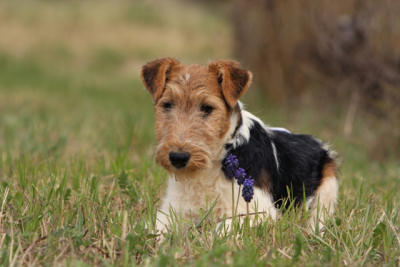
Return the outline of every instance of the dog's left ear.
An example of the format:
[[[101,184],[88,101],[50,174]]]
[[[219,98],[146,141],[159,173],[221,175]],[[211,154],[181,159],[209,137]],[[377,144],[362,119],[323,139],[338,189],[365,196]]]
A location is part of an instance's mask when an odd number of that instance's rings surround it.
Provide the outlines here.
[[[142,81],[152,96],[154,103],[156,103],[161,96],[165,88],[165,85],[167,81],[169,73],[174,66],[180,63],[177,59],[166,57],[168,58],[164,58],[158,59],[148,63],[142,67],[141,76]]]
[[[252,74],[250,71],[240,68],[239,63],[234,61],[228,60],[217,60],[209,64],[209,71],[215,74],[223,95],[227,103],[231,108],[235,107],[237,103],[239,98],[247,91],[251,83],[252,78]]]

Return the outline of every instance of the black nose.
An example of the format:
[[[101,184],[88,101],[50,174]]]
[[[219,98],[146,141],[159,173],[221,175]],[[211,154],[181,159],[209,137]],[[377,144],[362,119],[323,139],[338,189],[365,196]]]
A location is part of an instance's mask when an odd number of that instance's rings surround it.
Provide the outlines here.
[[[182,168],[186,166],[189,160],[191,155],[187,152],[170,152],[169,154],[169,158],[172,165],[177,168]]]

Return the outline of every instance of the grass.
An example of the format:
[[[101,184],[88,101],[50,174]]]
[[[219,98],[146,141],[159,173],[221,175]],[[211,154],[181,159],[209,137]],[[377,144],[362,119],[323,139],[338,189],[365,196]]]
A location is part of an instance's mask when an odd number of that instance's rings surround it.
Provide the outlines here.
[[[293,114],[262,102],[256,92],[245,97],[251,110],[273,125],[282,125],[296,131],[312,133],[332,142],[343,160],[340,178],[340,198],[337,211],[328,225],[325,235],[309,234],[305,228],[306,217],[301,211],[285,213],[278,222],[264,222],[252,228],[239,226],[231,233],[220,235],[214,224],[203,223],[204,230],[199,232],[178,219],[162,244],[157,247],[153,233],[156,209],[165,186],[166,172],[153,163],[154,141],[151,99],[144,90],[138,77],[139,66],[152,58],[166,55],[175,56],[187,62],[205,62],[209,59],[229,57],[232,51],[229,26],[225,20],[204,7],[198,8],[179,2],[99,1],[95,4],[83,1],[2,1],[0,5],[0,130],[0,265],[88,266],[173,265],[189,265],[204,266],[229,264],[238,266],[261,265],[380,265],[397,266],[400,260],[399,209],[400,167],[396,159],[379,162],[370,159],[365,152],[365,146],[356,140],[364,131],[360,124],[353,139],[345,139],[337,130],[344,118],[340,111],[331,116],[328,123],[312,109]]]

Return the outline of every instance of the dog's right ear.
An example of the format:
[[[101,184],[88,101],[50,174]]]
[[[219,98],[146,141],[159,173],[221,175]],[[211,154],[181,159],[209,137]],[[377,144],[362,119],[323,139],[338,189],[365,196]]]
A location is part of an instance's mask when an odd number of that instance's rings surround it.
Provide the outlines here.
[[[248,89],[251,83],[252,77],[252,73],[249,71],[241,68],[238,62],[230,60],[217,60],[208,64],[210,72],[214,73],[226,102],[231,108],[235,107],[239,99]]]
[[[158,59],[148,63],[142,67],[141,76],[142,81],[152,96],[154,103],[156,103],[161,96],[165,88],[165,86],[168,76],[168,74],[172,67],[180,63],[177,59],[167,57],[167,58]]]

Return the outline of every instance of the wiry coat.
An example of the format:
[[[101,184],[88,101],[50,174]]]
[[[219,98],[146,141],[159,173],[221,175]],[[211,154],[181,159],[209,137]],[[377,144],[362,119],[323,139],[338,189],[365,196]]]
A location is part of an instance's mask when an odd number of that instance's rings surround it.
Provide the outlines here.
[[[310,136],[293,134],[284,129],[268,127],[259,119],[245,110],[238,100],[250,86],[252,76],[250,72],[241,68],[238,63],[231,61],[214,61],[207,66],[195,65],[184,65],[172,58],[164,58],[149,63],[142,68],[142,80],[153,98],[156,114],[156,136],[159,143],[157,148],[156,159],[170,174],[167,191],[157,216],[157,229],[164,232],[169,222],[169,212],[171,208],[179,215],[194,220],[199,218],[199,210],[207,208],[215,200],[214,214],[217,218],[232,217],[232,181],[225,175],[222,163],[227,155],[233,154],[238,157],[240,166],[255,180],[254,196],[249,206],[251,212],[260,212],[267,217],[275,218],[279,207],[288,199],[298,204],[304,200],[313,213],[313,225],[316,221],[316,208],[318,203],[327,215],[332,213],[337,197],[338,186],[336,176],[336,167],[333,153],[320,141]],[[246,213],[246,203],[240,196],[237,200],[239,186],[234,182],[234,203],[238,203],[237,211],[240,215]]]
[[[275,207],[280,208],[284,200],[288,206],[293,200],[298,205],[304,200],[313,197],[317,189],[321,184],[324,177],[324,167],[326,172],[328,167],[332,173],[335,172],[334,153],[327,148],[322,142],[309,135],[291,133],[287,130],[282,128],[273,128],[265,126],[261,121],[246,111],[241,111],[242,118],[236,132],[233,135],[232,141],[225,145],[227,151],[227,155],[232,154],[236,155],[239,160],[241,166],[255,181],[255,186],[266,190],[271,193]],[[245,125],[241,125],[243,120],[246,121]]]

